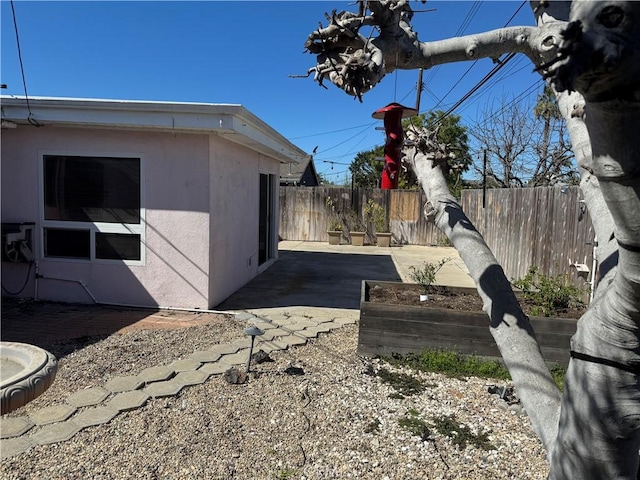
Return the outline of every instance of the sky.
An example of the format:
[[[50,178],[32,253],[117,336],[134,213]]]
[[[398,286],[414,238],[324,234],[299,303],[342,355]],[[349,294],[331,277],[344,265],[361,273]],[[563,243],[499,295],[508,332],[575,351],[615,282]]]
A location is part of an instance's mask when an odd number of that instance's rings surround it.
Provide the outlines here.
[[[325,80],[326,90],[309,78],[293,78],[289,75],[304,75],[315,63],[315,56],[304,52],[305,38],[320,25],[326,26],[325,12],[356,9],[352,2],[327,0],[323,1],[107,1],[14,1],[0,0],[0,83],[8,85],[1,94],[23,95],[36,96],[241,104],[310,155],[317,146],[314,162],[318,171],[330,181],[344,182],[354,155],[384,143],[381,121],[371,118],[371,113],[393,101],[410,106],[415,106],[418,70],[388,73],[379,85],[364,95],[362,104]],[[511,26],[535,24],[528,1],[430,1],[411,1],[413,10],[436,10],[415,13],[412,24],[421,41],[431,41]],[[503,98],[535,99],[543,85],[528,59],[519,55],[488,83],[454,111],[471,131],[479,120],[481,112],[498,108]],[[436,108],[446,110],[471,90],[494,66],[489,58],[474,63],[466,62],[439,66],[424,72],[420,113]],[[25,79],[21,73],[15,24]]]

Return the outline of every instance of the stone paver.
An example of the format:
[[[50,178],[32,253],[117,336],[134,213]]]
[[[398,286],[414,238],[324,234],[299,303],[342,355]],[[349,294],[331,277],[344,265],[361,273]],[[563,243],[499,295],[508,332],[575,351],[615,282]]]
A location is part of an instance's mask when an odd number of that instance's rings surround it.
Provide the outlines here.
[[[278,322],[282,327],[291,328],[296,328],[296,329],[314,326],[319,322],[310,321],[309,319],[297,317],[293,317],[286,321]]]
[[[218,353],[222,355],[235,353],[241,348],[233,344],[228,343],[220,344],[213,345],[206,350]]]
[[[277,328],[277,325],[271,322],[264,320],[260,320],[262,321],[253,322],[253,325],[263,330],[267,330]]]
[[[246,364],[249,357],[249,349],[244,349],[236,353],[225,355],[221,357],[220,362],[230,366],[235,365],[239,365]]]
[[[187,358],[187,359],[178,360],[172,363],[170,367],[177,373],[184,371],[195,370],[201,366],[201,362],[191,359]]]
[[[209,375],[218,375],[223,373],[231,367],[229,365],[218,362],[214,363],[208,363],[203,365],[199,370],[204,372]]]
[[[250,321],[258,317],[250,313],[244,312],[235,315],[235,319],[239,321]]]
[[[269,316],[269,320],[274,323],[286,322],[287,321],[291,318],[291,314],[279,313],[271,313]]]
[[[282,337],[281,340],[282,342],[287,344],[290,346],[298,346],[305,345],[307,342],[307,338],[300,336],[296,334],[293,334],[286,337]]]
[[[221,354],[217,352],[209,350],[200,350],[192,353],[188,358],[202,363],[208,363],[215,362],[219,360],[221,356]]]
[[[165,381],[156,382],[149,385],[142,390],[143,392],[151,397],[156,398],[171,396],[176,395],[181,391],[184,385],[175,381],[175,377],[173,379]],[[205,364],[200,370],[205,368],[210,365],[218,365],[213,363],[211,364]]]
[[[34,434],[31,438],[34,444],[43,445],[64,441],[69,439],[79,432],[81,428],[79,425],[72,420],[60,422],[44,426],[44,427]]]
[[[109,380],[105,383],[104,388],[114,393],[131,391],[139,389],[143,385],[143,381],[137,376],[122,376],[120,377],[114,377]]]
[[[130,410],[141,407],[150,398],[149,395],[139,390],[124,392],[120,393],[108,402],[107,406],[112,409],[123,411]]]
[[[34,445],[30,438],[26,437],[19,437],[13,438],[0,440],[0,457],[3,461],[8,458],[25,452],[34,446]]]
[[[71,405],[77,407],[82,407],[96,405],[104,401],[111,393],[109,390],[101,387],[93,387],[78,391],[68,397],[67,402]]]
[[[302,336],[310,339],[313,338],[317,338],[317,337],[320,332],[316,329],[313,327],[309,328],[306,328],[296,333],[296,335]]]
[[[285,336],[290,334],[290,331],[278,327],[278,328],[273,329],[265,331],[264,335],[260,336],[259,339],[261,340],[268,341],[273,339],[279,337]]]
[[[254,348],[254,351],[263,350],[266,354],[270,353],[274,351],[286,350],[290,346],[286,342],[282,341],[282,337],[278,337],[278,340],[275,340],[262,342]]]
[[[28,415],[35,425],[46,425],[64,421],[77,411],[78,408],[65,404],[46,407]]]
[[[143,370],[138,374],[138,378],[145,383],[149,383],[162,381],[167,380],[174,376],[175,372],[174,369],[166,366],[157,366],[155,367],[150,367]]]
[[[93,426],[109,422],[111,420],[119,413],[119,411],[105,406],[100,406],[93,408],[84,410],[77,414],[72,420],[82,428]]]
[[[327,333],[331,331],[332,330],[331,326],[324,324],[319,324],[319,325],[312,327],[307,328],[306,330],[314,331],[318,333]]]
[[[179,372],[173,380],[177,383],[185,386],[201,384],[205,382],[209,377],[211,375],[201,370],[192,370],[192,371]]]
[[[336,323],[342,326],[354,324],[356,323],[356,319],[344,317],[337,317],[333,319],[332,323]]]
[[[294,333],[305,328],[305,325],[297,323],[292,323],[288,324],[282,324],[280,325],[280,329],[287,331],[289,334]]]
[[[16,437],[25,433],[33,427],[34,423],[26,416],[20,416],[18,417],[12,417],[2,418],[0,421],[0,438],[2,439]]]
[[[231,342],[232,347],[233,346],[237,346],[239,350],[240,349],[245,349],[250,347],[251,343],[251,337],[249,336],[245,336],[247,337],[239,338]],[[256,339],[260,338],[262,336],[256,336]]]
[[[334,320],[330,322],[324,322],[323,325],[328,327],[332,329],[332,330],[335,329],[343,327],[343,324],[339,323],[335,320]]]

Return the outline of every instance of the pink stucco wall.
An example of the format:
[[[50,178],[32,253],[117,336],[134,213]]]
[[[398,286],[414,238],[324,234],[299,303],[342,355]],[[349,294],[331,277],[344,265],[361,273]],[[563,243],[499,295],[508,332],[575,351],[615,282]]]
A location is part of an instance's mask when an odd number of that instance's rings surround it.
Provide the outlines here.
[[[258,267],[259,178],[260,173],[279,175],[279,163],[258,153],[250,151],[238,145],[212,136],[210,140],[211,161],[211,223],[211,281],[210,285],[211,305],[215,306],[238,289],[270,264],[272,260]],[[277,189],[274,197],[278,199]],[[276,224],[275,232],[279,231]]]
[[[39,164],[43,153],[90,155],[140,155],[143,159],[143,205],[146,211],[145,226],[145,265],[46,259],[41,254],[41,229],[37,228],[36,243],[37,268],[41,275],[69,280],[39,279],[37,287],[38,299],[77,302],[92,302],[89,292],[99,302],[163,307],[204,308],[213,307],[257,274],[258,173],[278,173],[278,162],[213,135],[45,127],[39,128],[22,126],[2,133],[2,222],[36,221],[38,227],[41,221]],[[13,289],[28,274],[26,265],[2,264],[2,283]],[[33,273],[22,296],[32,297],[37,293]]]

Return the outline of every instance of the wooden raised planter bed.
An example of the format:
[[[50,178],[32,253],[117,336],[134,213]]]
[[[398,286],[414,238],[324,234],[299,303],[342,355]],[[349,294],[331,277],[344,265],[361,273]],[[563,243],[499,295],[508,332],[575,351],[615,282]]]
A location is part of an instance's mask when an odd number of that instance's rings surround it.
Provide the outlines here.
[[[361,292],[358,353],[365,356],[388,355],[395,353],[405,354],[411,352],[417,353],[426,349],[448,349],[471,355],[500,358],[500,354],[489,328],[489,318],[484,312],[451,310],[422,306],[396,305],[369,302],[369,291],[374,285],[399,289],[406,288],[408,284],[397,282],[388,282],[363,280]],[[535,332],[545,360],[565,366],[569,363],[570,339],[575,332],[577,320],[573,319],[546,317],[529,317]],[[446,287],[452,291],[478,296],[474,288]]]

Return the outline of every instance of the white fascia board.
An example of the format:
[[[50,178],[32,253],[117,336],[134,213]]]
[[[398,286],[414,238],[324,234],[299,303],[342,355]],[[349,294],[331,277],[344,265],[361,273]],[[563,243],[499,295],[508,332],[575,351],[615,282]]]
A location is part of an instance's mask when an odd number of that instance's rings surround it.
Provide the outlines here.
[[[39,97],[29,97],[29,104],[32,114],[31,119],[42,125],[80,127],[156,130],[169,132],[200,133],[216,134],[285,163],[299,163],[308,155],[242,106],[233,104],[180,103]],[[24,97],[0,96],[0,103],[2,107],[2,118],[23,125],[28,125],[29,111]]]
[[[221,136],[227,139],[244,145],[254,150],[259,151],[267,155],[280,161],[280,163],[300,163],[306,161],[308,155],[292,144],[266,124],[245,109],[242,115],[233,116],[233,124],[230,132],[221,133]]]

